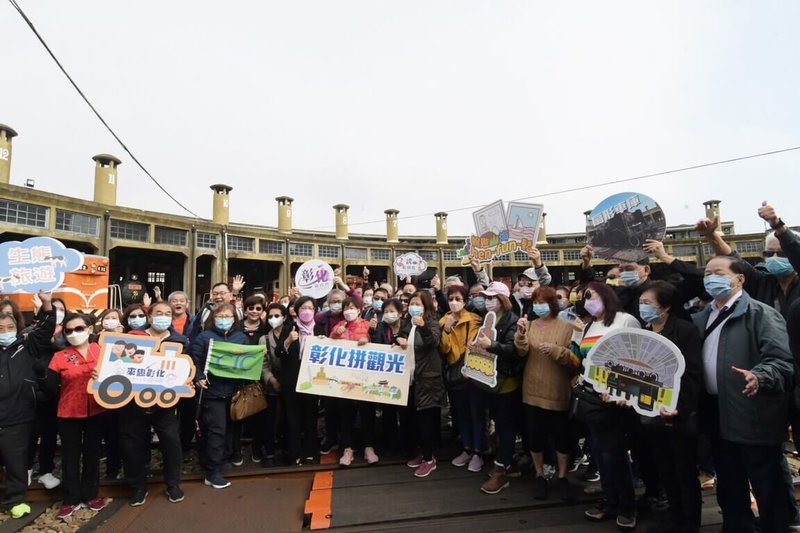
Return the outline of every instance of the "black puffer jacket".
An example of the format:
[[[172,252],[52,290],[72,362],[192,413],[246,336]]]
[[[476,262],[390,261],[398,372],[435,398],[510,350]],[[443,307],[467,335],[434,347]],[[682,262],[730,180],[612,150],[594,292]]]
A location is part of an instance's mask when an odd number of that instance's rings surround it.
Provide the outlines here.
[[[413,377],[415,406],[416,410],[421,410],[443,406],[445,394],[444,382],[442,378],[442,361],[439,351],[439,346],[441,330],[435,316],[425,318],[424,326],[415,328],[414,343],[414,373]],[[406,319],[401,329],[399,336],[408,338],[411,330],[410,320]]]

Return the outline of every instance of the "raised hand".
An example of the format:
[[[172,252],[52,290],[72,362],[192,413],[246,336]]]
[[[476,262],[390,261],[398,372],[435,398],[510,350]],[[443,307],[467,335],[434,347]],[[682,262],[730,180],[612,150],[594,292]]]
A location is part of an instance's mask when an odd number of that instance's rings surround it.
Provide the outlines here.
[[[41,290],[33,296],[34,300],[34,307],[37,312],[41,307],[45,311],[52,311],[52,293],[47,293]]]
[[[369,324],[369,328],[370,330],[374,330],[377,328],[378,322],[376,317],[374,316],[370,319]]]
[[[234,294],[239,294],[245,285],[245,281],[243,275],[235,275],[232,280],[231,289]]]
[[[763,201],[761,205],[758,209],[758,216],[767,222],[770,226],[774,226],[780,221],[780,217],[776,213],[774,208],[767,201]]]
[[[720,215],[716,214],[713,220],[706,218],[701,219],[697,222],[695,226],[695,230],[702,236],[706,237],[713,234],[718,229],[719,225],[719,216]]]
[[[525,334],[527,331],[529,324],[527,317],[521,317],[517,322],[517,328],[519,333]]]
[[[643,246],[644,251],[653,255],[660,260],[665,262],[670,256],[666,251],[663,242],[656,240],[648,239]]]
[[[370,271],[366,266],[364,266],[362,272],[362,276],[364,280],[365,280],[369,279]]]
[[[584,267],[590,266],[593,255],[593,248],[589,243],[581,249],[580,254],[581,260],[583,261]]]
[[[152,298],[150,296],[146,291],[143,295],[142,300],[142,304],[143,304],[145,308],[149,308],[152,302]]]
[[[529,258],[532,262],[534,266],[538,268],[542,266],[541,253],[538,248],[533,248],[527,252]]]
[[[477,259],[473,258],[471,258],[470,263],[470,265],[473,271],[477,273],[481,271],[483,267],[483,265]]]
[[[438,275],[439,274],[435,274],[431,280],[430,284],[433,289],[437,290],[437,291],[441,289],[441,281]]]

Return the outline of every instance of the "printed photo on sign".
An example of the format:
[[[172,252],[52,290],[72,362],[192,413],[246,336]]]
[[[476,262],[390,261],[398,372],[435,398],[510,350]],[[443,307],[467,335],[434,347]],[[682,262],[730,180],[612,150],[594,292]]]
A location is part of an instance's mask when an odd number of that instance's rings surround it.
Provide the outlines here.
[[[542,219],[544,206],[541,204],[529,204],[517,202],[509,202],[507,209],[507,225],[509,233],[509,240],[522,241],[526,239],[534,243],[538,242],[537,241]]]
[[[514,202],[509,203],[507,211],[504,207],[501,199],[491,204],[474,212],[473,217],[475,225],[475,232],[466,239],[464,247],[457,251],[457,255],[461,260],[462,265],[469,265],[473,259],[484,264],[516,252],[529,252],[535,247],[543,212],[543,205]]]
[[[417,276],[425,272],[428,267],[427,263],[419,254],[412,252],[407,252],[396,257],[393,266],[395,275],[400,278],[405,278],[409,276]]]
[[[595,391],[606,394],[613,400],[623,400],[640,414],[649,417],[658,417],[661,406],[672,411],[676,410],[680,389],[680,379],[685,369],[685,361],[679,349],[670,341],[663,336],[650,331],[630,328],[622,328],[604,335],[592,348],[587,355],[583,376],[585,380],[592,384]]]
[[[400,347],[369,343],[359,346],[356,341],[334,340],[322,337],[313,338],[307,337],[302,356],[296,391],[301,393],[395,405],[406,406],[408,399],[408,391],[412,369],[409,354]]]
[[[158,350],[159,341],[150,336],[109,333],[103,332],[98,340],[101,355],[98,369],[98,379],[90,381],[87,389],[101,406],[111,409],[120,408],[132,401],[145,408],[155,405],[166,408],[173,407],[180,399],[194,396],[195,390],[189,385],[194,377],[195,368],[191,358],[182,352],[183,346],[177,343],[162,343]]]
[[[325,297],[330,292],[333,287],[334,272],[329,264],[320,260],[311,260],[302,264],[298,269],[295,275],[295,284],[302,296],[309,296],[316,299]]]
[[[477,341],[481,336],[485,336],[493,341],[496,340],[497,332],[495,329],[496,315],[492,310],[485,315],[483,323],[476,336],[475,343],[468,346],[468,350],[465,356],[464,364],[462,368],[462,374],[466,377],[491,388],[497,387],[497,355],[492,353],[477,345]]]
[[[647,239],[663,240],[666,233],[666,220],[662,209],[651,197],[638,193],[627,192],[613,195],[600,202],[590,214],[587,223],[587,236],[594,249],[594,254],[599,257],[612,260],[634,262],[640,261],[649,256],[642,248]]]
[[[12,241],[0,243],[0,293],[37,293],[41,290],[48,293],[63,284],[66,273],[80,269],[83,264],[83,254],[75,250],[68,248],[58,240],[48,237],[34,237],[21,241]]]

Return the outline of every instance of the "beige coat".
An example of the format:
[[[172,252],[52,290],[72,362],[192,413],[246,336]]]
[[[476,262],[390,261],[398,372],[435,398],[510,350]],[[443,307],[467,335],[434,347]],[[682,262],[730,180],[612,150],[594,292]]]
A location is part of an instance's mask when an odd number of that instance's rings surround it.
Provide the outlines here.
[[[527,334],[516,331],[514,342],[518,354],[522,357],[528,356],[523,375],[523,403],[552,411],[565,411],[569,409],[571,390],[570,382],[575,372],[570,365],[570,344],[573,330],[569,323],[562,320],[554,320],[546,327],[540,327],[544,322],[537,320],[529,323]],[[555,345],[548,356],[539,351],[540,343],[549,343]]]

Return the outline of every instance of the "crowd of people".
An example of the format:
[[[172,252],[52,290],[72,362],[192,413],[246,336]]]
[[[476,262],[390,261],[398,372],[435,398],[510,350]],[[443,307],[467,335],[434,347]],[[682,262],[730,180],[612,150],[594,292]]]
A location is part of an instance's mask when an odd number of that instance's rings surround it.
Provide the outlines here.
[[[270,467],[314,463],[321,455],[337,453],[339,466],[348,467],[361,455],[368,464],[379,463],[381,455],[405,454],[415,477],[426,478],[436,472],[442,421],[449,421],[462,449],[449,463],[489,477],[476,476],[476,489],[493,496],[506,488],[527,462],[533,465],[533,498],[574,501],[578,489],[567,474],[585,466],[584,480],[600,482],[601,504],[584,512],[589,521],[615,520],[619,529],[634,530],[641,505],[667,506],[655,531],[698,532],[701,522],[700,470],[714,475],[725,531],[783,532],[800,526],[791,473],[783,450],[788,430],[800,438],[800,411],[795,384],[795,357],[800,356],[800,240],[765,202],[757,213],[775,230],[767,236],[763,263],[754,266],[740,259],[718,232],[718,220],[701,219],[696,228],[717,254],[701,268],[670,256],[661,242],[648,240],[644,249],[670,269],[665,280],[652,280],[649,260],[620,263],[604,275],[594,271],[592,246],[583,248],[579,278],[569,286],[555,286],[538,250],[530,251],[531,265],[510,285],[490,278],[485,266],[473,261],[474,283],[455,277],[409,280],[397,288],[385,282],[348,286],[338,274],[329,295],[319,300],[292,291],[274,301],[262,292],[246,296],[243,277],[213,285],[209,300],[193,316],[189,296],[180,291],[95,317],[68,311],[62,302],[40,292],[36,319],[28,326],[11,300],[0,301],[0,454],[6,470],[6,489],[2,502],[14,518],[31,512],[24,500],[34,462],[38,463],[38,482],[51,490],[61,484],[64,502],[57,516],[66,518],[83,505],[98,511],[106,504],[98,497],[101,445],[106,459],[106,475],[115,479],[122,471],[130,486],[132,507],[147,501],[151,432],[157,433],[168,500],[177,504],[185,497],[180,485],[180,463],[196,446],[208,486],[218,490],[229,486],[225,470],[244,464],[243,436],[250,436],[249,460]],[[198,370],[193,384],[203,395],[181,400],[176,408],[141,408],[133,402],[118,410],[104,410],[87,391],[88,380],[97,377],[99,332],[131,333],[183,345]],[[598,393],[581,376],[586,356],[602,337],[620,328],[646,328],[678,346],[686,362],[676,411],[662,408],[658,417],[644,417],[623,403]],[[414,348],[413,376],[406,407],[313,396],[296,391],[304,345],[313,336]],[[261,381],[268,408],[244,420],[230,420],[230,401],[244,381],[205,374],[209,343],[219,340],[266,347]],[[462,368],[470,348],[496,355],[498,384],[492,387],[465,377]],[[61,479],[55,474],[56,439],[61,438]],[[751,489],[758,506],[759,520],[751,512]],[[645,493],[636,501],[636,481],[642,481]],[[483,324],[488,311],[496,315],[492,324]]]

